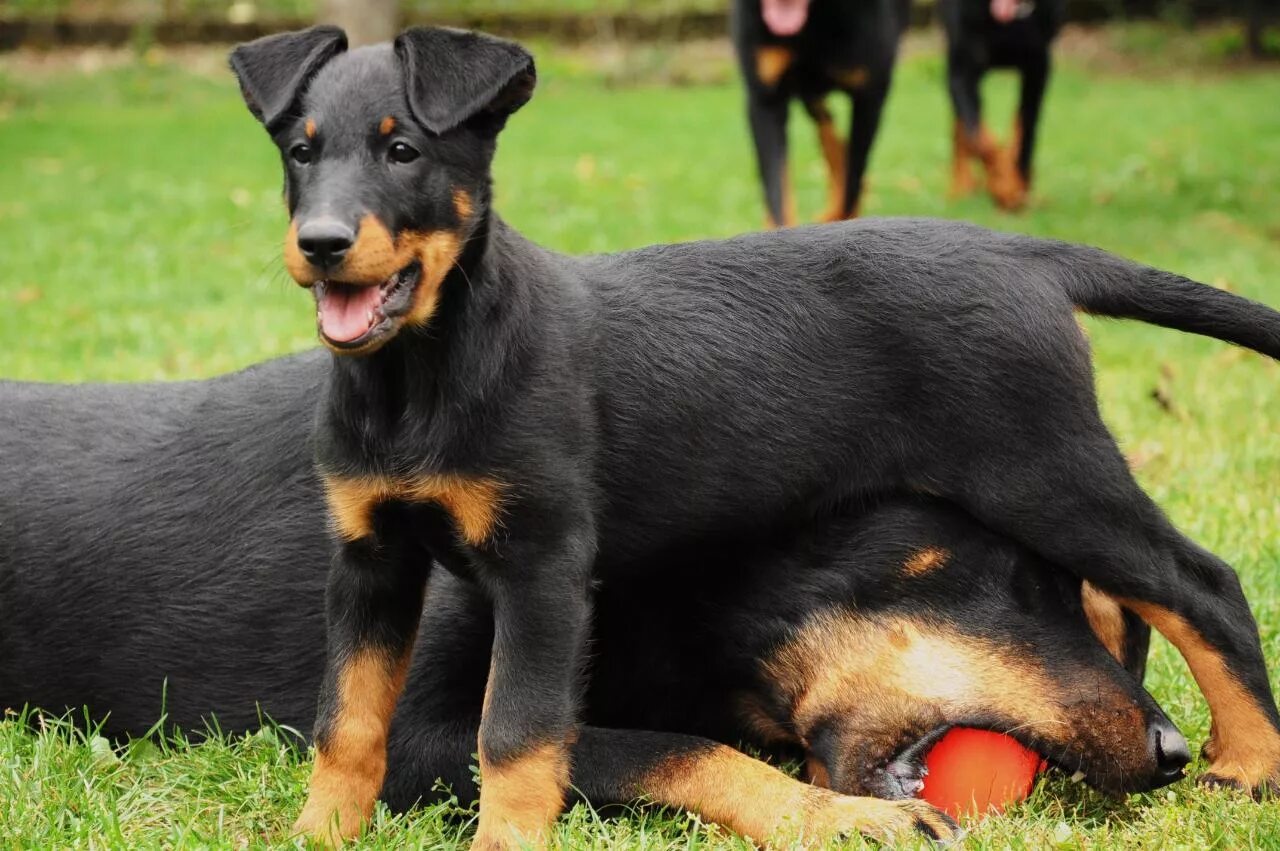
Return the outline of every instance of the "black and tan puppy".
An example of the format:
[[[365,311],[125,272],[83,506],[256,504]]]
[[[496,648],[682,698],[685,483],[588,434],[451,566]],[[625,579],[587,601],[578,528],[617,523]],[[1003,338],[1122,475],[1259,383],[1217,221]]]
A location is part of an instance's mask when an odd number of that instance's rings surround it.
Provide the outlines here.
[[[1065,17],[1065,0],[939,0],[939,10],[947,40],[947,67],[948,87],[955,114],[951,194],[961,196],[972,192],[976,185],[971,169],[972,160],[977,159],[985,169],[988,191],[999,206],[1012,211],[1024,207],[1032,177],[1032,164],[1042,104],[1050,72],[1051,45]],[[980,84],[987,71],[994,68],[1014,68],[1019,74],[1022,87],[1010,145],[1004,147],[982,122]]]
[[[490,163],[502,125],[533,91],[533,58],[515,43],[450,29],[410,29],[391,43],[348,52],[340,30],[316,28],[241,45],[231,56],[248,103],[282,151],[290,225],[285,247],[287,269],[314,296],[321,338],[334,354],[334,368],[318,398],[317,460],[340,549],[328,574],[328,660],[316,727],[317,760],[299,829],[322,837],[357,832],[382,786],[387,730],[403,685],[432,560],[474,583],[491,606],[496,626],[478,747],[482,778],[478,847],[538,842],[565,802],[594,584],[646,569],[673,547],[772,529],[817,517],[850,499],[890,492],[926,492],[954,503],[989,528],[1111,594],[1170,638],[1187,659],[1214,714],[1209,779],[1255,792],[1280,772],[1280,726],[1254,621],[1232,568],[1180,534],[1135,482],[1097,410],[1088,351],[1073,311],[1134,318],[1217,337],[1280,357],[1280,313],[1226,292],[1091,249],[940,221],[896,220],[849,223],[583,258],[564,257],[527,242],[491,210]]]
[[[915,828],[946,836],[951,826],[920,804],[887,804],[811,790],[719,743],[746,741],[781,758],[803,759],[811,780],[840,793],[909,800],[920,783],[919,757],[942,731],[956,723],[1006,730],[1097,787],[1114,793],[1149,788],[1179,777],[1188,752],[1181,735],[1092,635],[1086,615],[1117,653],[1140,667],[1143,654],[1114,609],[1091,593],[1083,610],[1079,583],[935,499],[893,498],[846,508],[817,524],[666,552],[643,571],[612,577],[599,588],[582,735],[573,747],[573,786],[595,805],[644,799],[689,807],[759,841],[801,834],[815,841],[859,830],[881,836]],[[314,396],[327,380],[328,356],[311,352],[206,382],[76,387],[0,383],[0,614],[0,706],[87,707],[115,735],[142,735],[166,712],[169,724],[196,730],[214,716],[222,730],[253,729],[264,715],[299,730],[310,727],[324,664],[323,565],[331,551],[310,454]],[[477,796],[470,769],[494,638],[491,608],[481,589],[444,572],[432,581],[405,692],[391,729],[384,798],[397,810],[434,795],[442,777],[465,804]]]
[[[860,3],[835,0],[737,0],[732,5],[732,37],[745,83],[749,122],[764,190],[768,222],[775,227],[796,224],[796,212],[787,170],[787,126],[790,104],[798,99],[816,124],[829,179],[828,204],[820,219],[827,222],[858,216],[865,171],[890,85],[900,37],[908,22],[910,0],[866,0]],[[836,90],[850,96],[852,104],[852,121],[846,140],[842,141],[825,98]]]

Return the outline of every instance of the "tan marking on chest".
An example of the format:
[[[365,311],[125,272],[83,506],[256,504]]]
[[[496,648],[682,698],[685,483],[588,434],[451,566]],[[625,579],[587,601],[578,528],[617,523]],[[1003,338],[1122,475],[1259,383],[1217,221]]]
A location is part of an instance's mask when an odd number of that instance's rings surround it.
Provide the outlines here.
[[[503,497],[503,486],[494,479],[465,477],[452,474],[436,474],[402,479],[379,476],[370,476],[353,478],[328,476],[323,480],[332,523],[343,540],[352,541],[371,536],[373,532],[373,513],[379,505],[392,501],[437,504],[451,516],[463,541],[475,547],[489,541],[500,522]]]
[[[777,85],[780,80],[794,61],[794,53],[788,48],[776,45],[767,45],[757,48],[755,54],[755,68],[757,77],[764,86],[772,88]]]
[[[848,69],[833,69],[831,73],[832,78],[843,87],[849,89],[859,89],[865,86],[870,80],[870,71],[865,67],[859,66]]]

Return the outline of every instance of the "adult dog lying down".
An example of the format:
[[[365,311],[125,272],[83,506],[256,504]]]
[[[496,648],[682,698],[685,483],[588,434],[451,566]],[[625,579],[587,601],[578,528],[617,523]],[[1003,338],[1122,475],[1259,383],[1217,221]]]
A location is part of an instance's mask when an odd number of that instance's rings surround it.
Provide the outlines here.
[[[692,809],[759,840],[794,828],[818,837],[859,830],[882,834],[911,827],[946,836],[950,824],[919,802],[889,804],[816,791],[713,741],[746,741],[778,755],[804,759],[810,779],[841,793],[909,799],[919,780],[919,756],[938,733],[956,723],[1008,730],[1066,770],[1111,793],[1150,788],[1176,779],[1188,758],[1185,741],[1147,694],[1093,636],[1082,609],[1079,583],[937,500],[897,498],[833,511],[805,527],[664,553],[644,572],[612,577],[597,589],[595,639],[582,735],[573,749],[573,784],[596,805],[647,798]],[[280,722],[308,729],[324,663],[324,566],[332,555],[311,456],[314,398],[329,371],[328,356],[310,352],[209,381],[153,385],[0,385],[0,706],[89,707],[113,734],[140,734],[156,722],[166,684],[168,721],[192,730],[214,713],[225,730],[254,727],[261,709]],[[444,778],[465,803],[477,795],[470,770],[488,670],[493,622],[488,602],[475,587],[442,571],[433,578],[408,682],[393,724],[384,797],[396,808],[411,806]],[[1130,642],[1117,612],[1095,604],[1091,613],[1114,652],[1140,667],[1144,645]]]

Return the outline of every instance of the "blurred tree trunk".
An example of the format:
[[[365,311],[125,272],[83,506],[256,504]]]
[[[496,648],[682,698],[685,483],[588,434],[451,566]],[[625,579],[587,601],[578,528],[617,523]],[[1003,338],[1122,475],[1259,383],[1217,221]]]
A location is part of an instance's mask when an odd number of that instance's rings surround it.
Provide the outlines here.
[[[398,33],[398,0],[320,0],[320,22],[335,24],[343,28],[347,34],[351,47],[389,40]]]
[[[1246,41],[1250,55],[1256,58],[1262,58],[1264,54],[1263,38],[1264,20],[1264,0],[1247,0]]]

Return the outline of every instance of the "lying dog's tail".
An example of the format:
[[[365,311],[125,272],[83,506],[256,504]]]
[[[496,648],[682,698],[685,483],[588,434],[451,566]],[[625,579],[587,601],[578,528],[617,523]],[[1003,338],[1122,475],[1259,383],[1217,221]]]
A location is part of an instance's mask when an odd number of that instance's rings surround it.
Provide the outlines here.
[[[1087,257],[1074,256],[1067,261],[1071,266],[1060,276],[1068,295],[1080,309],[1095,315],[1142,320],[1148,323],[1231,342],[1280,360],[1280,312],[1267,306],[1176,274],[1133,263],[1100,251],[1086,249]]]

